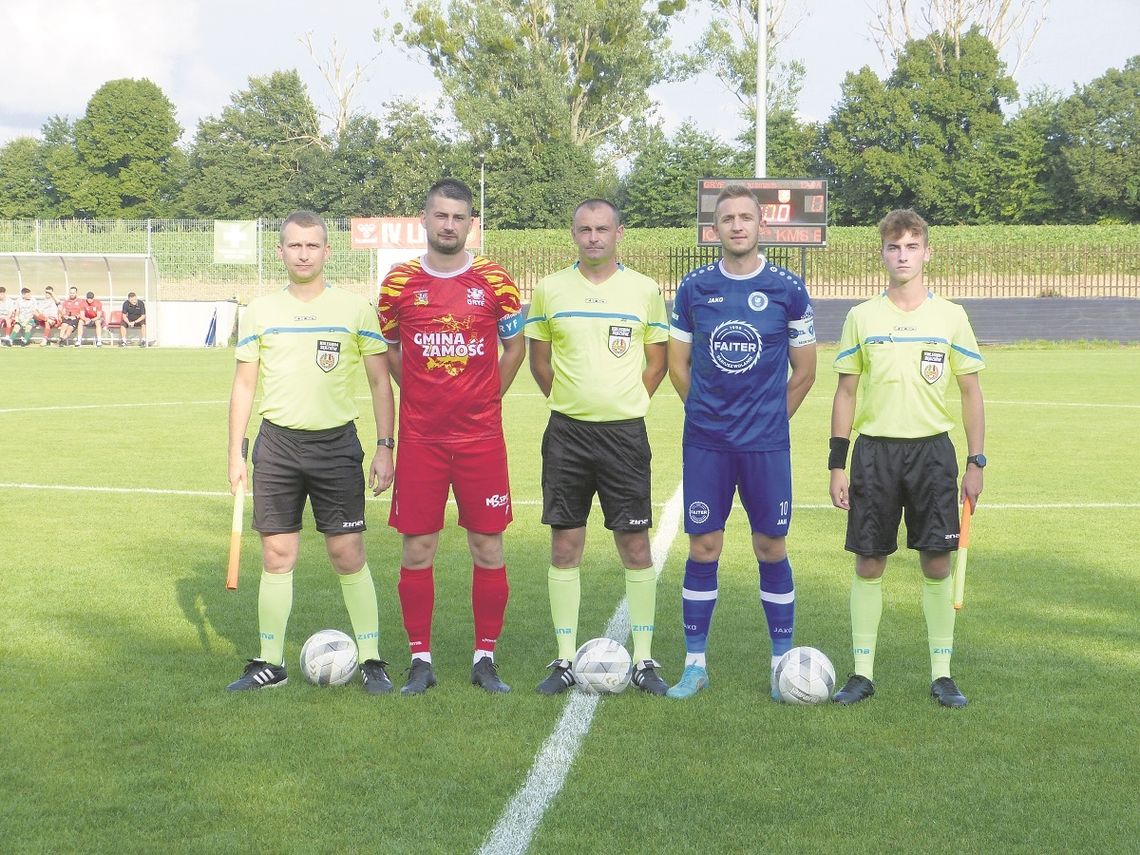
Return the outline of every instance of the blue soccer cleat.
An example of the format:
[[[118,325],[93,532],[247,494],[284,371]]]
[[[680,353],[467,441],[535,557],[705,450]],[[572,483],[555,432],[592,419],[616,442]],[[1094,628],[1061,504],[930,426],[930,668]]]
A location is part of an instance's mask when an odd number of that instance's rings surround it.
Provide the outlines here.
[[[706,687],[709,681],[706,668],[692,663],[685,668],[679,682],[667,690],[666,696],[672,698],[690,698]]]

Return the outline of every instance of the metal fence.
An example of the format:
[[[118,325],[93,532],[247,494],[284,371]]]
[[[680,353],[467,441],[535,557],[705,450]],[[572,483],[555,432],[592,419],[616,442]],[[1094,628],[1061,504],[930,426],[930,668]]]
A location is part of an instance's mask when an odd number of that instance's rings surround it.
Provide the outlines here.
[[[83,252],[150,253],[156,262],[165,299],[247,299],[284,284],[284,272],[275,255],[280,219],[263,219],[258,221],[259,261],[255,266],[213,263],[213,220],[183,219],[46,221],[42,220],[0,221],[0,252]],[[938,247],[926,270],[933,287],[947,297],[1140,297],[1140,245],[1109,250],[1081,245],[1041,247],[996,245]],[[865,298],[883,288],[882,264],[874,248],[829,247],[822,249],[774,249],[767,257],[804,277],[814,298]],[[379,272],[374,252],[350,250],[350,220],[339,218],[328,220],[333,251],[326,270],[331,281],[366,294],[374,293]],[[670,298],[684,272],[717,259],[717,248],[683,247],[669,249],[624,251],[622,261],[656,280]],[[512,274],[527,299],[538,279],[571,263],[576,256],[572,244],[560,249],[494,249],[494,235],[489,235],[489,254]]]

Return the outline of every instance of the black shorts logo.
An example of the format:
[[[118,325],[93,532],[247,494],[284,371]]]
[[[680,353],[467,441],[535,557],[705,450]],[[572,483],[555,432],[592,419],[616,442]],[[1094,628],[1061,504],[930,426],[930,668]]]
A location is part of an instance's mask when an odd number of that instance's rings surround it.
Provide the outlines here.
[[[923,378],[927,383],[932,385],[940,380],[943,376],[945,364],[945,354],[939,351],[933,351],[923,350],[921,356],[921,373]]]
[[[625,355],[630,349],[632,337],[632,328],[627,326],[609,326],[609,350],[614,356],[619,358]]]
[[[319,368],[323,371],[327,373],[333,370],[339,362],[341,345],[339,341],[317,340],[316,362]]]

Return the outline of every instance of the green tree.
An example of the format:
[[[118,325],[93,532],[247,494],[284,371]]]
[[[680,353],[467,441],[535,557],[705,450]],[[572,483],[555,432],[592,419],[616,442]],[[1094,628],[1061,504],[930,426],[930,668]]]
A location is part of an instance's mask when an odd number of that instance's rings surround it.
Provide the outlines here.
[[[913,206],[937,223],[987,222],[994,217],[985,207],[987,177],[995,174],[996,138],[1003,125],[1002,104],[1016,98],[1016,87],[989,41],[974,29],[961,38],[959,56],[937,55],[928,39],[911,41],[899,56],[897,67],[884,83],[866,67],[844,78],[841,100],[824,128],[822,158],[831,182],[832,214],[838,224],[870,223],[895,206]]]
[[[78,167],[83,173],[80,185],[72,188],[70,199],[78,213],[99,217],[144,218],[167,213],[175,179],[179,171],[180,157],[175,145],[181,134],[173,105],[158,86],[149,80],[120,79],[107,82],[96,91],[88,103],[86,113],[74,124],[74,139]]]
[[[297,207],[314,205],[320,181],[328,175],[328,154],[332,143],[321,135],[317,112],[297,71],[276,71],[265,77],[250,77],[248,89],[237,92],[219,116],[200,121],[189,158],[188,177],[182,196],[182,208],[192,216],[227,218],[280,217]]]
[[[1058,214],[1058,208],[1052,191],[1056,181],[1057,158],[1055,154],[1057,116],[1061,103],[1060,97],[1046,89],[1028,94],[1023,108],[996,133],[993,142],[994,156],[986,161],[988,171],[978,201],[992,222],[1031,224],[1053,222]]]
[[[1134,56],[1126,62],[1123,70],[1111,69],[1088,85],[1081,87],[1060,106],[1056,127],[1057,137],[1053,147],[1057,158],[1057,171],[1053,189],[1055,201],[1064,220],[1079,222],[1140,222],[1140,56]]]
[[[670,139],[657,127],[650,128],[641,150],[621,184],[619,199],[626,224],[637,227],[696,227],[696,191],[698,178],[737,174],[735,151],[713,135],[700,131],[692,123],[684,123]],[[750,163],[746,173],[751,174],[752,168]]]
[[[75,141],[74,125],[65,117],[56,115],[49,118],[43,126],[42,160],[46,181],[46,195],[45,216],[56,218],[91,217],[93,213],[85,195],[86,172],[80,163]]]
[[[43,144],[30,137],[16,138],[0,148],[0,219],[29,219],[41,217],[48,213],[49,199],[49,187],[44,162]]]

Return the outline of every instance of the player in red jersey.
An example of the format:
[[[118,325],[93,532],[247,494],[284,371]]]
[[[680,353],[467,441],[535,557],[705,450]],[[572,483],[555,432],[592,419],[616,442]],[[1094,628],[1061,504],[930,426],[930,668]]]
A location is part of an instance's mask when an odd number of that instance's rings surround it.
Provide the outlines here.
[[[403,535],[403,553],[398,592],[413,659],[403,694],[420,694],[435,684],[430,642],[434,593],[433,568],[449,487],[454,490],[461,527],[465,528],[473,562],[472,601],[475,631],[475,652],[471,682],[490,692],[510,691],[497,674],[494,653],[509,593],[501,536],[512,518],[505,445],[502,431],[501,398],[514,379],[525,354],[518,288],[503,268],[488,259],[468,253],[464,247],[471,224],[472,193],[462,181],[445,178],[430,187],[421,216],[429,248],[422,258],[394,266],[382,283],[378,307],[382,333],[389,346],[390,373],[400,385],[399,448],[389,523]]]

